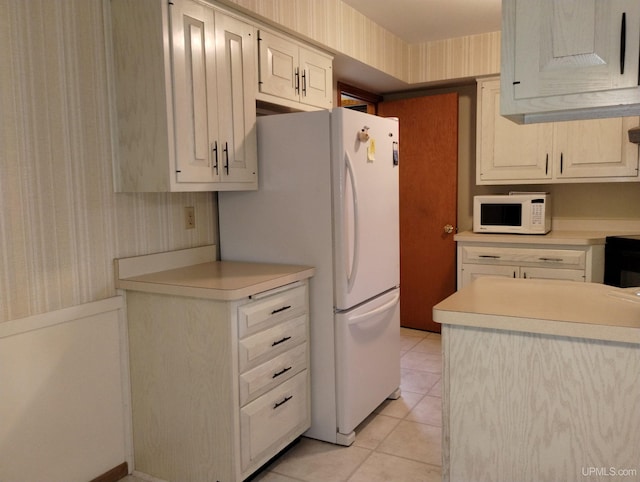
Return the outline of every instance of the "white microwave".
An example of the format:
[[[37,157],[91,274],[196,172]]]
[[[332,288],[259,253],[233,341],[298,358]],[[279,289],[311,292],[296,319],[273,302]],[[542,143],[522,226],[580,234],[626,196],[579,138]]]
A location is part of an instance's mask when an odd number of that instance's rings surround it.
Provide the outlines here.
[[[473,219],[473,231],[477,233],[543,234],[548,233],[551,229],[551,198],[549,193],[529,193],[516,192],[502,195],[482,195],[474,196]]]

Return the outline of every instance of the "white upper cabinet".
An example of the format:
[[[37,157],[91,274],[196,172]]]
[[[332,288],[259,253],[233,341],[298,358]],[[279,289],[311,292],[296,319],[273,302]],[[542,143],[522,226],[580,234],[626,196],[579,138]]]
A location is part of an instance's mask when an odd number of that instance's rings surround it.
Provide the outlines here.
[[[332,96],[333,92],[332,77],[332,58],[328,55],[299,44],[292,40],[276,35],[264,30],[259,31],[259,88],[258,99],[296,109],[307,110],[306,106],[326,109],[330,109],[333,105]]]
[[[564,120],[640,114],[639,62],[640,40],[640,3],[636,0],[503,0],[502,51],[501,67],[502,81],[502,113],[516,121],[525,123],[549,120]]]
[[[257,189],[257,162],[255,120],[255,34],[252,26],[216,10],[209,5],[192,0],[111,0],[111,16],[116,104],[117,110],[116,190],[140,192],[244,190]]]
[[[500,80],[496,78],[478,79],[477,140],[476,164],[477,168],[476,184],[519,184],[638,181],[638,145],[628,141],[628,129],[638,125],[639,117],[624,117],[518,125],[500,115]]]
[[[216,50],[218,91],[226,93],[218,97],[219,149],[222,149],[219,162],[220,180],[230,183],[250,183],[253,188],[257,188],[257,176],[256,107],[255,86],[256,82],[255,59],[255,27],[217,11],[215,15],[216,35]]]

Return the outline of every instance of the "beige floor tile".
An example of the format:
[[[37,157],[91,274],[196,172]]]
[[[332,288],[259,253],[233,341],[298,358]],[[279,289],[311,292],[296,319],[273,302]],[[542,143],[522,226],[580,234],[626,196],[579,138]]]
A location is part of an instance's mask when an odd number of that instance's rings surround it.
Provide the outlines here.
[[[292,478],[287,476],[268,471],[265,471],[254,475],[254,477],[250,480],[253,482],[305,482],[300,479]]]
[[[432,387],[440,380],[441,375],[439,374],[405,368],[401,368],[401,390],[417,393],[427,394]]]
[[[405,420],[418,422],[435,426],[440,427],[442,426],[442,408],[441,406],[442,402],[441,398],[434,397],[427,395],[414,407],[406,417]]]
[[[379,414],[372,414],[355,429],[356,437],[354,444],[356,446],[374,450],[380,443],[398,424],[400,420],[399,419]]]
[[[428,395],[431,396],[436,397],[440,397],[442,396],[441,392],[442,386],[442,379],[441,379],[429,390]]]
[[[349,482],[441,482],[441,468],[391,455],[378,453],[372,453],[349,480]]]
[[[426,352],[434,354],[441,354],[441,342],[440,338],[435,336],[433,337],[430,336],[421,340],[418,344],[414,345],[411,349],[411,351],[417,351]]]
[[[397,418],[404,418],[409,412],[425,395],[422,393],[416,393],[403,390],[399,399],[395,400],[386,399],[375,411],[375,413]]]
[[[400,351],[405,352],[410,350],[419,344],[424,338],[408,335],[402,335],[401,333],[400,340]]]
[[[436,354],[429,352],[411,350],[403,354],[401,358],[401,367],[406,368],[440,374],[442,371],[442,357],[440,353]]]
[[[288,450],[284,455],[267,468],[269,472],[308,482],[317,482],[344,481],[349,478],[372,451],[356,446],[345,447],[302,437],[300,442]]]
[[[401,421],[398,425],[384,441],[378,447],[377,452],[385,453],[398,456],[433,465],[441,466],[441,428],[429,425],[408,421]]]
[[[402,327],[401,326],[400,331],[401,336],[410,336],[414,337],[423,338],[427,337],[430,333],[430,332],[410,328]]]

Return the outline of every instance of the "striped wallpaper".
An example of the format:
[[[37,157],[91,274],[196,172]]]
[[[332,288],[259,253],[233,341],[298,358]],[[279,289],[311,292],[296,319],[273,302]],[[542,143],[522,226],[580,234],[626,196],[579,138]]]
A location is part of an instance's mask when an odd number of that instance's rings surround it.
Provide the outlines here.
[[[112,185],[110,107],[106,68],[103,5],[102,0],[0,0],[0,169],[0,322],[114,296],[113,258],[184,248],[215,243],[215,202],[211,193],[179,194],[114,194]],[[195,206],[197,226],[195,230],[184,230],[183,206]]]
[[[433,82],[498,74],[500,70],[500,32],[496,32],[410,45],[361,14],[340,0],[219,0],[225,4],[232,6],[291,31],[328,50],[346,55],[410,84]]]

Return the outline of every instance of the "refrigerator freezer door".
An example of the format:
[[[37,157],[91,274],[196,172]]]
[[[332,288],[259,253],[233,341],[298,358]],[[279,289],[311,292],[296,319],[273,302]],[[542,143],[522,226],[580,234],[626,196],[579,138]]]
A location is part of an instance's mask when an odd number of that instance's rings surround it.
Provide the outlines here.
[[[398,389],[400,382],[400,358],[399,289],[394,289],[352,310],[336,314],[336,357],[338,433],[346,437],[380,404]]]
[[[394,287],[399,286],[399,217],[398,166],[394,161],[394,151],[398,142],[398,122],[345,109],[333,109],[332,114],[332,157],[334,200],[334,243],[336,284],[335,288],[336,308],[341,310],[348,309]]]

